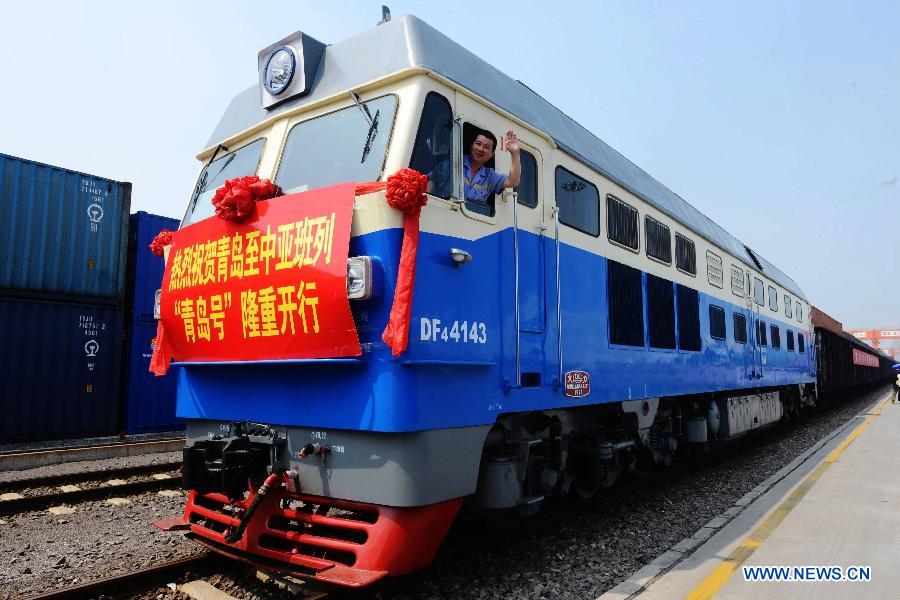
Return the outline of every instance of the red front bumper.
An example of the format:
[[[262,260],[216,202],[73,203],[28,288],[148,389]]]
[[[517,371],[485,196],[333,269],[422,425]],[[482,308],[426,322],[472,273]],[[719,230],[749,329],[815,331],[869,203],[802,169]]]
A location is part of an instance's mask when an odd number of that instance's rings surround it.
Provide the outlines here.
[[[241,539],[230,545],[225,540],[225,535],[237,526],[254,496],[232,503],[222,494],[190,492],[183,520],[190,524],[191,538],[213,550],[238,559],[331,583],[353,587],[366,586],[388,575],[399,575],[426,567],[431,563],[462,503],[460,498],[421,507],[398,508],[291,493],[282,488],[268,492],[250,521]]]

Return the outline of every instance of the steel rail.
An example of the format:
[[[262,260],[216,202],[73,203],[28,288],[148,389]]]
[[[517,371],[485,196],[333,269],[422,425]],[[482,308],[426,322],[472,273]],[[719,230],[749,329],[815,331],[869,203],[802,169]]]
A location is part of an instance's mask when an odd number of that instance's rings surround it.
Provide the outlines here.
[[[73,462],[131,456],[140,454],[179,451],[184,447],[185,437],[133,442],[118,442],[107,444],[96,444],[80,446],[7,451],[0,452],[0,471],[19,470],[69,462]]]
[[[97,487],[67,492],[59,492],[0,501],[0,515],[7,515],[36,510],[42,510],[52,506],[63,504],[73,504],[115,496],[133,495],[150,491],[180,487],[182,479],[175,477],[167,479],[149,479],[115,485],[105,485]]]
[[[98,579],[62,589],[42,592],[28,596],[23,600],[62,600],[105,597],[119,598],[144,591],[157,586],[166,584],[184,576],[190,570],[204,571],[211,570],[221,564],[221,559],[207,552],[180,558],[121,574]]]
[[[14,492],[29,488],[48,487],[68,484],[72,484],[103,479],[111,479],[173,472],[177,471],[182,463],[180,461],[102,470],[84,471],[70,474],[52,475],[43,476],[6,482],[0,482],[0,489],[4,492]]]

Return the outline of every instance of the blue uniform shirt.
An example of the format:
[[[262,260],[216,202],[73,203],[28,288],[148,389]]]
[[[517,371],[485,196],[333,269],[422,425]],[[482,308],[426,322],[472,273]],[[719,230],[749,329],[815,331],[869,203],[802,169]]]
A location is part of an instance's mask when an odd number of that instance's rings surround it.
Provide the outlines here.
[[[507,176],[489,167],[481,166],[473,178],[471,175],[470,157],[466,154],[463,158],[463,166],[465,178],[465,199],[487,204],[490,196],[502,193],[506,180]]]
[[[487,204],[491,195],[499,194],[503,192],[507,176],[483,165],[475,175],[471,178],[470,165],[470,158],[467,154],[463,156],[463,166],[465,177],[465,185],[464,194],[466,200]],[[443,197],[449,197],[452,189],[452,182],[450,161],[442,160],[433,171],[428,173],[429,180],[435,183],[434,194]]]

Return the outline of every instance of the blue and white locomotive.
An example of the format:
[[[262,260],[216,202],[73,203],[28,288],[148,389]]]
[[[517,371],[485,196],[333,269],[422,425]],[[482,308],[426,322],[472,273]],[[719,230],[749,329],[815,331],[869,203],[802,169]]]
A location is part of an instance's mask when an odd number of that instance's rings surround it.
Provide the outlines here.
[[[251,174],[271,179],[289,194],[349,182],[381,181],[406,166],[433,175],[449,161],[452,180],[436,187],[422,211],[409,349],[396,358],[380,339],[390,311],[401,246],[403,216],[378,192],[357,197],[353,212],[347,291],[363,355],[344,359],[178,363],[178,415],[186,419],[185,484],[191,491],[183,520],[196,540],[222,553],[254,561],[269,561],[322,580],[355,586],[428,566],[464,499],[483,509],[536,510],[547,497],[572,493],[591,496],[623,474],[670,462],[679,449],[733,438],[789,417],[814,400],[816,371],[809,303],[793,280],[519,81],[513,80],[415,17],[393,19],[347,41],[326,46],[298,32],[260,53],[260,83],[235,97],[198,158],[205,163],[181,227],[210,217],[212,192],[227,179]],[[520,185],[482,203],[464,199],[462,159],[478,128],[499,134],[511,128],[519,132],[522,172]],[[489,165],[508,172],[509,157],[499,152]],[[271,473],[284,475],[272,487]]]

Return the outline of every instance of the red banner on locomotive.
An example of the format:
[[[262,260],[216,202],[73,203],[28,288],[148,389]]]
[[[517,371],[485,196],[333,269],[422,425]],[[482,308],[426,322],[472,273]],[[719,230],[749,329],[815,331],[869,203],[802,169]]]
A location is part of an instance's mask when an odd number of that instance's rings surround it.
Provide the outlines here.
[[[346,184],[258,202],[252,219],[240,224],[212,217],[175,232],[164,274],[161,301],[161,319],[176,361],[235,361],[345,357],[362,354],[346,291],[346,273],[355,184]]]

